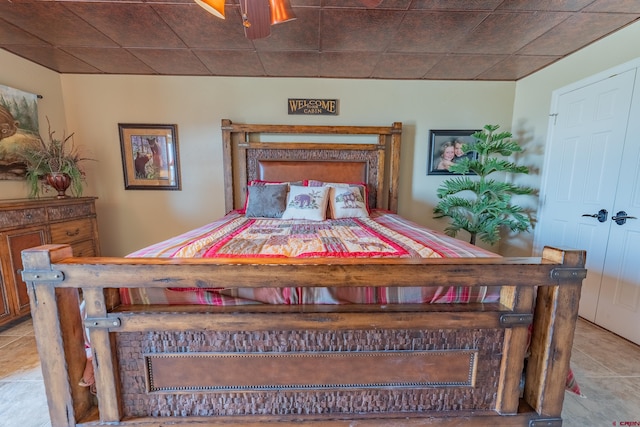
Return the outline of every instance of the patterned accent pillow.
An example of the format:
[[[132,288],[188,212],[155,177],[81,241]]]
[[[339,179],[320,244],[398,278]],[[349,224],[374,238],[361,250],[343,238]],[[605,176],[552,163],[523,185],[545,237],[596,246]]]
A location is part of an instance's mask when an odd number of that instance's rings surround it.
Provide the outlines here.
[[[363,194],[360,187],[354,186],[335,186],[331,185],[330,187],[329,200],[329,207],[330,217],[334,219],[349,218],[364,218],[369,217],[369,214]]]
[[[287,202],[286,209],[282,216],[282,219],[304,219],[318,221],[326,220],[326,215],[329,187],[311,187],[291,185]]]
[[[245,214],[246,217],[255,218],[259,217],[268,218],[280,218],[284,212],[286,207],[287,194],[289,185],[285,184],[274,184],[272,185],[253,185],[248,187],[247,204]]]
[[[368,213],[370,213],[370,209],[369,205],[367,185],[364,183],[353,183],[331,182],[326,182],[315,180],[307,180],[306,185],[314,187],[317,186],[342,187],[351,187],[358,188],[361,193]]]

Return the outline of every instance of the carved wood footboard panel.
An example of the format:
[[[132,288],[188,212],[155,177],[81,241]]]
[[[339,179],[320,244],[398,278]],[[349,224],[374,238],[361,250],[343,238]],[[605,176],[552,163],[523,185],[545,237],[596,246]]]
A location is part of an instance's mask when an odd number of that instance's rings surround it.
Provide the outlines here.
[[[127,333],[116,333],[116,343],[122,388],[123,412],[124,417],[159,416],[171,417],[194,416],[357,414],[474,410],[495,410],[504,335],[502,330],[376,330],[316,331],[234,331],[224,332],[198,331]]]

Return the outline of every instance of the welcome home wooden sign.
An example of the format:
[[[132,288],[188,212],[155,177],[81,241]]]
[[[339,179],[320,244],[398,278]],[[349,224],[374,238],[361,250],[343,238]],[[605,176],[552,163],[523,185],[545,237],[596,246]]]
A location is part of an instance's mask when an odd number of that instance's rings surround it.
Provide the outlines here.
[[[306,99],[288,98],[288,115],[338,115],[338,99]]]

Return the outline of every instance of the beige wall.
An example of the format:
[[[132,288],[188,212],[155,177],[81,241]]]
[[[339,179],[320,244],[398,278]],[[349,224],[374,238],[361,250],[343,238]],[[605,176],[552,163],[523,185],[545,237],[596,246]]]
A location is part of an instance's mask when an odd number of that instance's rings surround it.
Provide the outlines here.
[[[131,76],[63,75],[61,79],[69,128],[76,132],[77,139],[88,147],[91,155],[100,160],[89,169],[89,194],[97,194],[100,231],[104,255],[120,255],[211,221],[224,215],[220,120],[226,117],[238,123],[369,125],[390,125],[395,121],[403,121],[404,127],[401,166],[400,213],[420,223],[442,229],[446,223],[437,223],[432,218],[432,209],[437,201],[435,190],[442,179],[436,176],[425,176],[429,129],[474,129],[490,122],[509,126],[515,84],[502,82],[425,82],[360,80]],[[124,190],[118,123],[176,123],[178,127],[182,191]],[[287,97],[339,98],[340,114],[334,117],[287,116]]]
[[[517,81],[513,114],[512,131],[526,149],[526,163],[542,173],[549,122],[552,95],[554,91],[575,82],[640,57],[640,21],[623,29],[522,80]],[[529,233],[515,238],[506,238],[501,241],[500,252],[515,256],[530,255],[533,249],[533,234]],[[541,173],[536,173],[520,181],[539,189],[541,182]]]

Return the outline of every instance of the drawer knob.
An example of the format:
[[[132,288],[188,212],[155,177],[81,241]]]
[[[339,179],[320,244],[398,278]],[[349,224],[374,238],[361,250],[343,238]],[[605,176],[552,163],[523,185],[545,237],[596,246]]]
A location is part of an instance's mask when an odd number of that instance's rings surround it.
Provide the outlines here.
[[[27,213],[25,216],[25,217],[27,220],[31,220],[32,219],[32,215],[31,213]]]
[[[80,229],[78,227],[76,230],[72,232],[70,231],[66,231],[66,235],[69,237],[72,237],[78,235],[80,233]]]

